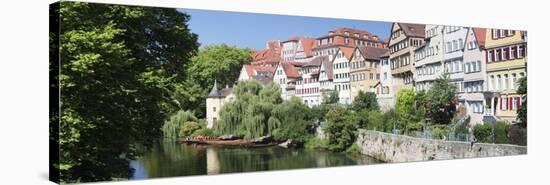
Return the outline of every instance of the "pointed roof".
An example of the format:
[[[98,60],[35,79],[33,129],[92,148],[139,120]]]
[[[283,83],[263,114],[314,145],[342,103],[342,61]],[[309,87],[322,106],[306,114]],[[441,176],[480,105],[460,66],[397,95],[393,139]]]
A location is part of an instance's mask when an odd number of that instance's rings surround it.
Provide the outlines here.
[[[314,44],[316,39],[312,38],[302,38],[301,41],[302,45],[305,55],[309,57],[309,56],[313,56],[313,54],[312,50],[314,46]]]
[[[345,47],[339,47],[339,48],[343,53],[344,55],[348,60],[352,58],[353,54],[353,52],[355,48]]]
[[[208,93],[208,97],[219,97],[221,95],[217,87],[217,80],[215,80],[214,86],[212,88],[209,94]]]
[[[488,29],[484,28],[472,28],[474,32],[475,36],[479,46],[481,47],[485,47],[486,34],[486,30]]]
[[[407,37],[425,37],[425,24],[421,24],[403,23],[397,23],[403,31]]]

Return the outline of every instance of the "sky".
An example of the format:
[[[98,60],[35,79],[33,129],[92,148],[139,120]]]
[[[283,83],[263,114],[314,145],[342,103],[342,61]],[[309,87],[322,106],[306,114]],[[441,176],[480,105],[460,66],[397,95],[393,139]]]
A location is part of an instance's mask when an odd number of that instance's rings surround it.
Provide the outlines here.
[[[191,14],[191,18],[189,25],[191,31],[199,35],[199,40],[201,46],[213,44],[219,44],[224,43],[242,48],[253,48],[258,50],[265,49],[267,40],[284,40],[292,36],[305,36],[314,38],[328,34],[328,31],[336,28],[343,27],[354,28],[368,31],[378,36],[382,39],[389,37],[391,26],[391,22],[386,22],[355,20],[307,17],[265,14],[217,11],[182,9],[177,10]]]

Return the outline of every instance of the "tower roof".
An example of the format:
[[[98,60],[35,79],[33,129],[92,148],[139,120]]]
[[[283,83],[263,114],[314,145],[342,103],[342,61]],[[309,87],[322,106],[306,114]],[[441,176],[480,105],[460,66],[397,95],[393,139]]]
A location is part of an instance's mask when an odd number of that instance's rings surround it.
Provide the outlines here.
[[[214,85],[209,94],[208,97],[219,97],[221,95],[217,87],[217,81],[216,79]]]

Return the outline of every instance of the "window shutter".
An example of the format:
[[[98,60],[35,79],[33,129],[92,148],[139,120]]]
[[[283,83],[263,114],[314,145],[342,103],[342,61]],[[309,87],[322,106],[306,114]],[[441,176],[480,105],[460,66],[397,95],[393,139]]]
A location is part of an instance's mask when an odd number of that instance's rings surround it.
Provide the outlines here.
[[[517,97],[516,102],[517,108],[518,110],[521,106],[521,97]]]
[[[504,98],[500,98],[500,110],[503,110],[503,105],[502,107],[503,102],[502,99]]]

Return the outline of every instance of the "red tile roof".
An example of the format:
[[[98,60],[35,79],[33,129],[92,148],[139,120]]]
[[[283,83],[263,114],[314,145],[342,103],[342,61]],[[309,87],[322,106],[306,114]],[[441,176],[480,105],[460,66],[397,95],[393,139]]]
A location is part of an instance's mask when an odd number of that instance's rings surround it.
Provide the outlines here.
[[[377,60],[381,57],[387,52],[389,52],[389,50],[385,48],[379,48],[368,46],[360,46],[358,47],[357,47],[363,56],[364,58],[369,59]]]
[[[340,49],[343,53],[345,57],[349,60],[352,58],[353,54],[354,48],[346,47],[339,47]]]
[[[309,56],[313,56],[313,52],[312,52],[316,39],[312,38],[302,38],[301,40],[305,55],[309,57]]]
[[[252,58],[253,58],[252,63],[256,63],[269,62],[279,61],[280,59],[281,46],[279,41],[268,41],[266,45],[267,48],[263,50],[257,51],[254,52]]]
[[[286,62],[280,62],[280,64],[282,67],[285,73],[288,78],[297,78],[301,77],[299,73],[299,72],[298,68],[293,65],[292,63]]]
[[[402,29],[406,36],[411,37],[420,37],[424,38],[425,36],[425,24],[421,24],[403,23],[398,23],[401,29]]]
[[[487,29],[485,28],[473,28],[474,33],[477,41],[479,45],[479,46],[484,47],[485,47],[486,33]]]
[[[327,38],[332,37],[332,43],[325,44],[320,46],[317,42],[314,47],[315,48],[325,48],[335,46],[348,46],[352,47],[356,46],[355,41],[356,39],[361,40],[366,40],[370,42],[377,43],[379,43],[377,47],[385,47],[387,44],[387,42],[382,41],[378,36],[371,33],[367,31],[349,28],[337,28],[337,29],[329,31],[329,34],[317,38],[318,41],[319,40]],[[345,44],[345,37],[349,38],[349,42]],[[348,31],[348,35],[344,34]],[[358,37],[355,36],[358,35]],[[367,38],[364,37],[366,36]]]

